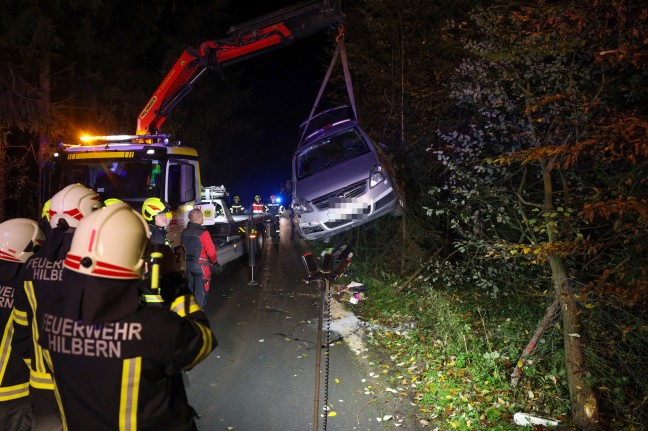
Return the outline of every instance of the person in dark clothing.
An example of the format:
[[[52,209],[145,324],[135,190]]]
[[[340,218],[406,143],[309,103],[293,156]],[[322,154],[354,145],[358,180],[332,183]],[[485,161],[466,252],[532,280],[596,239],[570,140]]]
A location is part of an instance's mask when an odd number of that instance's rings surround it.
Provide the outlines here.
[[[204,220],[202,212],[198,209],[192,209],[189,213],[189,223],[181,235],[181,240],[185,255],[186,263],[186,270],[189,287],[194,294],[199,305],[203,308],[205,307],[208,293],[210,289],[211,269],[211,265],[217,264],[217,254],[215,246],[209,233],[202,224]]]
[[[163,244],[170,245],[166,237],[166,232],[168,221],[171,217],[170,208],[168,204],[160,199],[155,197],[146,200],[142,207],[142,214],[148,223],[150,235],[150,242],[153,244]]]
[[[63,426],[54,392],[54,383],[42,350],[38,344],[40,331],[38,325],[42,320],[43,305],[64,294],[64,288],[67,284],[63,277],[63,262],[72,242],[72,238],[75,230],[81,220],[103,206],[99,194],[80,184],[71,184],[56,193],[51,199],[49,212],[51,229],[44,248],[29,258],[23,266],[21,276],[24,281],[24,289],[16,291],[15,308],[18,315],[25,316],[24,322],[30,325],[33,339],[33,347],[30,364],[30,397],[34,419],[32,430],[37,431],[63,430]]]
[[[279,203],[278,203],[275,195],[271,195],[270,198],[270,203],[266,204],[265,207],[265,212],[266,212],[276,217],[280,216],[284,211],[284,207]]]
[[[24,315],[14,315],[14,305],[15,291],[23,289],[23,281],[20,275],[21,268],[26,260],[44,245],[45,235],[37,222],[23,218],[16,218],[0,223],[0,329],[2,336],[0,359],[0,431],[26,431],[31,429],[32,414],[29,396],[29,381],[30,373],[27,365],[32,347],[32,337]]]
[[[239,196],[234,196],[233,198],[233,202],[230,208],[230,211],[232,215],[243,214],[245,211],[244,206],[241,204]]]
[[[69,431],[100,430],[158,430],[195,431],[197,426],[183,386],[178,384],[181,371],[192,368],[207,357],[217,344],[206,317],[189,292],[176,292],[176,297],[164,298],[168,306],[151,306],[141,302],[138,294],[143,272],[149,232],[146,221],[128,205],[118,203],[102,209],[81,220],[64,263],[65,293],[44,306],[39,343],[50,358],[63,420]]]

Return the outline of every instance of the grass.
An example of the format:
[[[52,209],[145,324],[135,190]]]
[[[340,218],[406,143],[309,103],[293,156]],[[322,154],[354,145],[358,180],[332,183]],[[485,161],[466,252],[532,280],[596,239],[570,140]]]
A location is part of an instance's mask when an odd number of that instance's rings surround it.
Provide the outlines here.
[[[369,334],[369,343],[383,352],[396,384],[407,387],[420,412],[419,419],[431,424],[431,429],[446,430],[512,430],[520,428],[512,422],[514,413],[520,411],[544,417],[564,419],[569,411],[568,394],[564,374],[558,328],[548,331],[525,370],[525,375],[517,388],[511,388],[509,376],[522,350],[529,340],[544,311],[522,296],[502,296],[495,301],[490,296],[474,294],[478,289],[467,288],[460,292],[446,290],[421,282],[396,295],[395,281],[389,277],[368,278],[356,267],[354,280],[361,279],[368,288],[367,299],[353,306],[353,311],[362,319],[378,325]]]

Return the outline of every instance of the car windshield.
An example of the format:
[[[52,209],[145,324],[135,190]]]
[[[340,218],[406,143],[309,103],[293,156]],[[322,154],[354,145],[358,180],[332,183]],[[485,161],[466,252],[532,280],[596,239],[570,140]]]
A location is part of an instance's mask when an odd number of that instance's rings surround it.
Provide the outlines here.
[[[366,153],[370,150],[362,137],[358,134],[357,130],[352,128],[324,138],[314,144],[310,145],[298,153],[296,160],[297,175],[297,179],[302,179],[347,160]]]
[[[94,161],[82,162],[78,161],[63,163],[54,174],[52,185],[57,189],[73,183],[81,183],[95,190],[103,199],[116,198],[123,200],[142,200],[152,196],[158,196],[162,183],[162,169],[161,164],[154,160],[142,161]]]

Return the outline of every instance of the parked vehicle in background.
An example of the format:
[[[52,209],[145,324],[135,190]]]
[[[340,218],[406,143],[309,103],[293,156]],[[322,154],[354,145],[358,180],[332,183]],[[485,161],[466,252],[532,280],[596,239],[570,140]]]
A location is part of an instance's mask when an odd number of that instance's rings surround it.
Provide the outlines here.
[[[301,125],[303,137],[293,157],[292,166],[292,178],[293,188],[292,207],[298,219],[298,229],[301,236],[309,240],[319,240],[326,239],[391,213],[398,215],[401,209],[396,188],[377,152],[375,145],[354,119],[350,107],[340,106],[322,112]]]

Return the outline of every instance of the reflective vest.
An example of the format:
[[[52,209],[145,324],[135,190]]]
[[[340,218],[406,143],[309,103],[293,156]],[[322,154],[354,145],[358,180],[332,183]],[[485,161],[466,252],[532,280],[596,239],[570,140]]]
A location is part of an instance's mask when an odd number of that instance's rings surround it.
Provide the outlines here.
[[[264,211],[264,204],[259,202],[258,204],[256,201],[252,203],[252,212],[256,214],[265,212]]]

